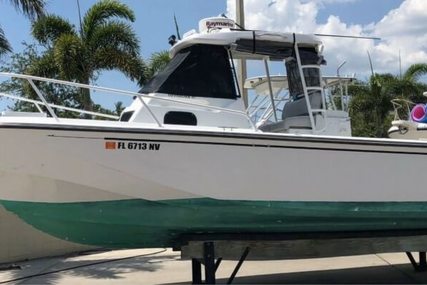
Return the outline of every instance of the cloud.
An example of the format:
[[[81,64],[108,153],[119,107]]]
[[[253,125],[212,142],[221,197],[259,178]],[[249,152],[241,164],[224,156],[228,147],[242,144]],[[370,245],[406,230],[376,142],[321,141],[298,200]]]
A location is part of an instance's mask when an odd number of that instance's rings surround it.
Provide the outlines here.
[[[333,4],[336,5],[344,4],[353,3],[361,1],[362,0],[301,0],[301,3],[314,2],[321,8],[323,8],[327,5]]]
[[[335,74],[337,66],[346,59],[347,63],[344,67],[342,73],[350,74],[355,73],[362,78],[369,76],[370,72],[367,50],[371,54],[375,72],[387,72],[395,74],[399,73],[399,50],[402,58],[402,65],[405,70],[412,63],[427,62],[427,0],[406,0],[396,9],[390,11],[378,22],[366,25],[345,23],[336,15],[330,15],[325,23],[318,23],[317,18],[319,10],[326,4],[334,3],[339,4],[351,3],[360,0],[318,0],[314,1],[298,0],[245,0],[245,9],[246,27],[250,29],[272,30],[282,32],[313,33],[334,34],[360,36],[375,36],[382,37],[381,41],[375,42],[371,40],[341,39],[322,37],[325,47],[325,56],[328,62],[325,74]],[[234,19],[235,11],[235,0],[227,0],[228,15]]]
[[[302,32],[307,31],[307,29],[313,30],[316,26],[317,7],[318,3],[314,2],[309,2],[286,0],[287,1],[275,0],[245,0],[245,22],[247,23],[246,28],[255,29],[261,29],[277,31],[289,31]],[[235,18],[235,0],[227,0],[228,14],[231,18]]]

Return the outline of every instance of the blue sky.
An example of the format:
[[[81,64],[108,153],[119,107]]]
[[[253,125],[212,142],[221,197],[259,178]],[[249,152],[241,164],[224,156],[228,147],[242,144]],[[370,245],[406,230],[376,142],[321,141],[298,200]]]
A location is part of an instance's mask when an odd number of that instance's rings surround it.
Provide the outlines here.
[[[173,17],[175,12],[180,26],[181,34],[193,28],[197,29],[199,20],[205,17],[216,16],[231,10],[234,0],[143,0],[121,0],[134,10],[136,15],[136,21],[133,26],[141,41],[141,52],[144,58],[148,58],[151,53],[162,50],[168,49],[167,38],[175,32]],[[290,2],[293,5],[306,6],[302,13],[313,13],[312,20],[308,15],[299,14],[297,19],[314,22],[309,26],[304,26],[304,23],[296,26],[299,30],[326,31],[336,22],[336,33],[345,32],[353,33],[358,32],[365,34],[371,31],[382,31],[372,27],[381,21],[391,10],[399,8],[404,1],[400,0],[295,0],[277,0],[273,6],[290,7]],[[33,42],[30,33],[30,24],[28,20],[14,10],[7,0],[0,0],[0,24],[16,52],[22,49],[21,41]],[[48,12],[67,18],[74,24],[78,26],[78,16],[76,0],[49,0],[47,8]],[[117,72],[104,72],[96,83],[100,85],[129,90],[136,90],[138,86],[127,80]],[[247,20],[256,19],[256,7],[263,3],[264,7],[272,0],[245,0],[248,15]],[[97,2],[96,0],[80,0],[83,15],[90,6]],[[294,27],[279,16],[273,27]],[[256,27],[263,27],[262,23],[253,23]],[[366,68],[355,65],[353,69]],[[382,46],[380,45],[370,48],[377,48],[381,50]],[[378,65],[382,67],[383,61],[379,60]],[[331,51],[334,51],[334,44],[331,44]],[[106,100],[110,106],[113,101]],[[352,72],[350,65],[347,72]],[[248,27],[252,24],[247,22]],[[341,28],[344,24],[346,29]],[[346,44],[340,42],[341,46]],[[365,56],[366,51],[362,51]]]
[[[212,1],[202,0],[122,0],[136,12],[136,20],[134,27],[142,43],[142,53],[145,57],[156,51],[168,48],[167,41],[168,36],[175,32],[173,18],[174,12],[179,22],[181,33],[197,27],[199,20],[205,17],[215,16],[227,12],[227,1],[216,0]],[[367,24],[378,21],[390,10],[399,6],[403,0],[360,0],[341,3],[334,3],[324,4],[319,11],[318,18],[319,22],[325,22],[330,15],[338,15],[345,23]],[[15,11],[11,5],[7,5],[7,1],[3,0],[0,5],[0,24],[5,31],[16,52],[20,50],[22,41],[31,41],[29,21]],[[78,16],[76,0],[49,0],[47,8],[48,12],[59,15],[70,20],[74,24],[78,25]],[[93,0],[80,0],[81,9],[83,14],[97,1]]]

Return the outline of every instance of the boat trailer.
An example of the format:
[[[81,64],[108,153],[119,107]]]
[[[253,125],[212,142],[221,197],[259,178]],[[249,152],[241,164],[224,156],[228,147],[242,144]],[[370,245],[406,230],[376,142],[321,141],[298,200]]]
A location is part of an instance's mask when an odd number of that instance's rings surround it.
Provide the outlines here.
[[[181,259],[192,261],[192,284],[212,284],[216,284],[216,272],[223,260],[236,260],[237,263],[226,284],[231,284],[235,278],[244,261],[281,260],[317,258],[358,255],[382,253],[392,253],[405,252],[416,272],[427,272],[427,231],[403,231],[395,232],[373,231],[372,232],[340,233],[258,234],[206,234],[181,236],[181,242],[173,249],[181,251]],[[202,264],[204,268],[205,276],[204,283],[202,279]],[[413,252],[418,252],[418,262],[414,257]]]

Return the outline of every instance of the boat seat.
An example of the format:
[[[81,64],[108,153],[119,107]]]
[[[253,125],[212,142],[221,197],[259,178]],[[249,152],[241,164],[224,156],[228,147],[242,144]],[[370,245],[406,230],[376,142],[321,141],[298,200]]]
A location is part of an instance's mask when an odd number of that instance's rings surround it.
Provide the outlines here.
[[[264,132],[275,132],[279,133],[281,132],[285,132],[291,129],[310,129],[311,131],[311,125],[309,116],[298,116],[294,117],[287,117],[285,120],[274,123],[266,124],[259,127],[259,129],[263,131]]]
[[[304,96],[302,96],[302,97],[296,100],[286,103],[283,108],[282,116],[282,120],[284,120],[289,117],[305,116],[309,116],[308,111],[307,105]],[[311,106],[312,109],[321,109],[322,107],[322,95],[320,91],[315,91],[315,92],[309,95],[309,99]]]
[[[290,129],[312,129],[305,98],[303,97],[298,99],[291,102],[286,103],[283,109],[282,116],[282,121],[272,123],[261,126],[259,129],[265,132],[285,132]],[[310,103],[312,109],[322,109],[322,95],[320,91],[316,91],[309,96]],[[316,121],[316,112],[314,118]]]

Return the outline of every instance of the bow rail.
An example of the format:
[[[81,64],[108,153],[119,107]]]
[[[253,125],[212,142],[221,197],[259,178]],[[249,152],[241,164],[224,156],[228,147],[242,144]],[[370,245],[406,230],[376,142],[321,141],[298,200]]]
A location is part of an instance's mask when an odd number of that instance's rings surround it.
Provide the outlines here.
[[[120,118],[117,116],[83,110],[52,104],[47,102],[44,95],[34,83],[34,81],[38,81],[53,84],[57,84],[79,88],[83,88],[91,90],[107,92],[113,94],[135,98],[139,99],[149,113],[152,119],[156,122],[159,127],[165,127],[150,108],[144,99],[148,99],[174,103],[189,106],[201,108],[213,112],[222,112],[235,114],[239,116],[242,116],[248,120],[249,124],[253,130],[257,129],[252,121],[246,112],[213,106],[189,102],[173,99],[155,96],[129,91],[85,84],[55,79],[51,79],[42,77],[29,75],[12,73],[0,72],[0,77],[7,77],[11,79],[15,78],[27,80],[40,99],[40,101],[29,99],[3,93],[0,93],[0,96],[9,98],[15,100],[23,101],[35,104],[39,112],[43,112],[40,106],[45,106],[49,114],[58,121],[60,120],[55,113],[53,109],[59,109],[107,118],[116,120]]]

